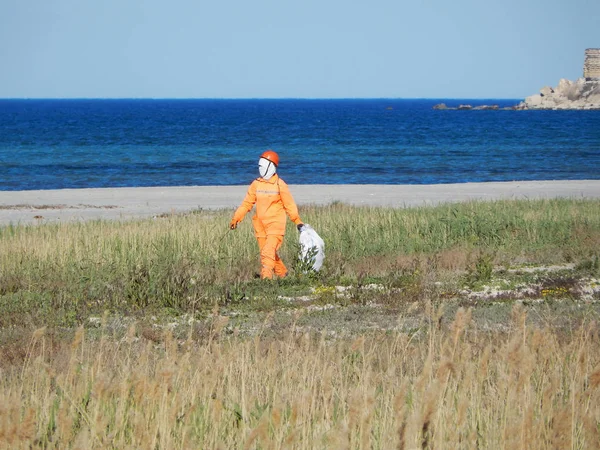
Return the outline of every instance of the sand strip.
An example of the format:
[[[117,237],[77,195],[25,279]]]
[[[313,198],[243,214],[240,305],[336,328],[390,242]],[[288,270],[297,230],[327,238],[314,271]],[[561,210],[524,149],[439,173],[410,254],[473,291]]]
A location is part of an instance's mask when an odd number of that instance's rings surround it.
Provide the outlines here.
[[[152,217],[164,214],[185,212],[197,209],[233,209],[239,205],[248,186],[195,186],[188,187],[110,188],[18,191],[0,191],[0,225],[54,222],[64,222],[99,219],[108,220],[126,220],[134,218]],[[574,180],[570,181],[532,181],[446,184],[428,185],[290,185],[291,191],[298,205],[314,204],[323,205],[338,201],[355,205],[401,207],[431,205],[447,202],[460,202],[472,200],[562,198],[600,198],[600,180]]]

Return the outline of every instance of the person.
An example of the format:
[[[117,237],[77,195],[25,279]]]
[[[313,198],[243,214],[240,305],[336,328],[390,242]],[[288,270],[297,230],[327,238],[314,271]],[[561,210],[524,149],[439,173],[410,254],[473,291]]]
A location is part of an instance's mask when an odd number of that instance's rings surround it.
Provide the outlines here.
[[[297,206],[286,183],[276,174],[279,163],[279,157],[277,153],[269,149],[260,155],[258,166],[260,177],[254,180],[250,185],[246,195],[241,204],[236,210],[230,223],[230,229],[234,230],[256,203],[256,211],[252,221],[260,253],[261,267],[260,278],[265,279],[272,279],[276,277],[286,277],[287,269],[278,254],[284,238],[286,225],[286,214],[297,227],[299,231],[302,229],[303,223],[299,215]]]

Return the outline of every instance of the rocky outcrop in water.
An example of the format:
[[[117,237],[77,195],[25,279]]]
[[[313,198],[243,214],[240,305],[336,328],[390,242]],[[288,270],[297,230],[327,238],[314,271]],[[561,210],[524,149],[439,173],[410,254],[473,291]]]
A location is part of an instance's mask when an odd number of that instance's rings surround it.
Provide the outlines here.
[[[600,79],[592,79],[580,78],[575,81],[571,81],[566,79],[561,79],[557,87],[545,87],[541,89],[539,94],[533,95],[528,97],[514,108],[519,110],[542,109],[555,110],[574,109],[579,110],[600,109]]]
[[[450,107],[443,103],[433,105],[433,109],[438,110],[489,110],[510,109],[514,109],[514,107],[507,107],[501,108],[497,105],[485,105],[473,106],[469,104],[461,104],[456,107]]]

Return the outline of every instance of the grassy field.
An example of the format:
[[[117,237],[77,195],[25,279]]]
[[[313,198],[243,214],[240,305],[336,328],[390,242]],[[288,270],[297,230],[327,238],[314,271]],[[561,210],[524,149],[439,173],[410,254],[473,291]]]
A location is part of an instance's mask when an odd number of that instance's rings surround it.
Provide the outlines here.
[[[326,263],[320,274],[304,273],[298,259],[297,231],[291,225],[281,254],[291,273],[285,280],[265,281],[253,278],[259,269],[258,254],[249,219],[234,232],[227,229],[231,211],[204,211],[150,220],[0,227],[0,448],[600,448],[600,341],[598,323],[600,308],[600,200],[546,200],[481,202],[406,209],[360,208],[341,204],[301,208],[301,215],[326,241]]]

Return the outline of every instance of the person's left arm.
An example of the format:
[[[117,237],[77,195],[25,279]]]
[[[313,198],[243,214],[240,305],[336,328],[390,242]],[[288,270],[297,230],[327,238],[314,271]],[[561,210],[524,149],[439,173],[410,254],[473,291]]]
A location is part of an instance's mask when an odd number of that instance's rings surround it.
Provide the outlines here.
[[[304,225],[299,215],[297,206],[286,183],[280,179],[279,182],[279,187],[280,195],[282,202],[284,208],[291,221],[298,227]]]

